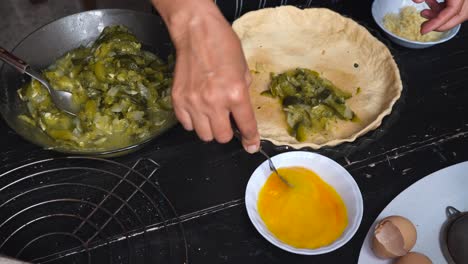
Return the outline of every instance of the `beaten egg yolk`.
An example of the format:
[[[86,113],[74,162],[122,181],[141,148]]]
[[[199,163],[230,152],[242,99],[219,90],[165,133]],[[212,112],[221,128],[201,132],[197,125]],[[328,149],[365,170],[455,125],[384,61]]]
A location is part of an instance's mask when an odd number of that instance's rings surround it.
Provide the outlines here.
[[[314,249],[328,245],[332,243],[342,235],[348,223],[347,218],[347,213],[345,205],[338,193],[315,173],[307,169],[300,167],[279,168],[278,171],[293,187],[288,186],[277,176],[272,173],[260,191],[257,205],[260,216],[266,225],[270,232],[283,242],[291,246],[298,248]]]

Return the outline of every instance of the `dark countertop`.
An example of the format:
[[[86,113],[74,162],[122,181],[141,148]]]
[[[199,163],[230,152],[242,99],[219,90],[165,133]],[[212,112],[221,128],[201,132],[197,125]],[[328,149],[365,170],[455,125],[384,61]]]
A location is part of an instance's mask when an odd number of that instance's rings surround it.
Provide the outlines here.
[[[363,240],[369,228],[379,213],[393,198],[410,185],[428,174],[448,166],[468,160],[468,48],[468,29],[464,25],[456,37],[447,43],[422,50],[412,50],[396,46],[381,36],[370,16],[370,1],[346,1],[334,8],[366,26],[389,46],[399,66],[404,84],[404,92],[391,115],[385,118],[381,127],[359,139],[355,143],[318,151],[343,165],[357,181],[364,200],[364,215],[359,230],[350,242],[334,252],[318,256],[303,256],[291,254],[273,246],[258,233],[248,219],[243,200],[246,184],[253,170],[265,159],[260,155],[250,155],[244,152],[236,141],[224,145],[200,142],[192,133],[185,132],[179,125],[141,150],[114,160],[130,165],[142,158],[149,158],[160,163],[161,167],[156,176],[160,187],[174,206],[182,222],[188,247],[188,260],[192,263],[356,263]],[[1,120],[0,125],[0,173],[25,163],[47,158],[64,156],[58,153],[41,149],[23,140]],[[9,33],[10,39],[0,38],[0,45],[12,46],[13,40],[19,33]],[[281,153],[287,150],[268,148],[271,154]],[[66,15],[71,11],[64,8],[63,13],[57,11],[56,16]],[[12,30],[1,24],[1,30]]]

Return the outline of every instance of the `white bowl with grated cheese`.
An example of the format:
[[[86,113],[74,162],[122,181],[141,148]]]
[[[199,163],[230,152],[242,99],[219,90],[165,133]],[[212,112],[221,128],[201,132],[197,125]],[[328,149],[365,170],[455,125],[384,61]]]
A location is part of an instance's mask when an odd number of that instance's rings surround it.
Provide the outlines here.
[[[389,31],[384,25],[384,17],[388,14],[392,13],[396,14],[400,13],[401,8],[408,6],[413,6],[419,11],[429,8],[426,3],[417,4],[410,0],[374,0],[372,7],[372,15],[375,21],[379,26],[386,34],[390,40],[397,44],[408,48],[419,49],[430,47],[434,45],[442,43],[447,41],[453,38],[458,32],[461,26],[462,25],[458,25],[450,30],[447,31],[442,34],[441,38],[435,41],[428,41],[424,42],[420,41],[410,40],[397,35]]]

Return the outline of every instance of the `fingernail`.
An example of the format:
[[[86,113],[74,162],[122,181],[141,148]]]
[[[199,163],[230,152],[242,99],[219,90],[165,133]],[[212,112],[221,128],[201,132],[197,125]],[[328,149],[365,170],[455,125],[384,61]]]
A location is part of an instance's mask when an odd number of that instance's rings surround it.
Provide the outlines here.
[[[248,153],[252,154],[257,152],[258,150],[258,146],[256,145],[251,145],[247,147],[246,150]]]

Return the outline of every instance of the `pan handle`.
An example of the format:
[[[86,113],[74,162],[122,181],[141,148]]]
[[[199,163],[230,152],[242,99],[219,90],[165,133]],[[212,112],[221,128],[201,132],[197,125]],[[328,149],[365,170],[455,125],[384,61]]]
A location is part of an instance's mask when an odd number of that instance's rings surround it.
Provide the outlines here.
[[[22,73],[24,74],[26,70],[29,66],[27,63],[20,59],[15,56],[9,52],[5,49],[1,47],[0,48],[0,59],[4,61],[10,65],[14,67]]]

